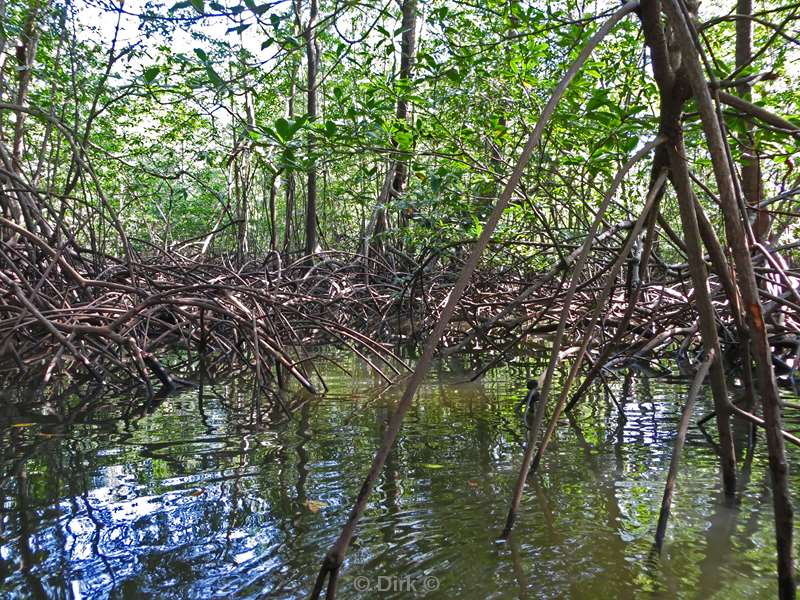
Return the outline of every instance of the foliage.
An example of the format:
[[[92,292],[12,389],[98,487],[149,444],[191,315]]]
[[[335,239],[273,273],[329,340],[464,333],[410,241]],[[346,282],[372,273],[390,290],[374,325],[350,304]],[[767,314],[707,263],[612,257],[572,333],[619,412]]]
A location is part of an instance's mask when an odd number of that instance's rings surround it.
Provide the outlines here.
[[[119,248],[105,210],[115,212],[137,248],[168,248],[185,239],[201,245],[209,231],[221,231],[211,241],[211,251],[263,253],[271,244],[294,251],[301,247],[305,186],[298,176],[316,164],[321,180],[319,221],[323,247],[359,250],[387,168],[397,160],[409,165],[407,188],[386,206],[390,229],[381,235],[412,254],[476,237],[526,134],[556,81],[592,32],[603,5],[588,7],[570,0],[538,5],[519,2],[452,3],[438,0],[417,5],[418,42],[412,78],[399,79],[400,5],[370,2],[322,3],[315,33],[320,52],[320,117],[310,120],[304,113],[304,4],[248,0],[115,3],[105,0],[10,3],[2,24],[6,41],[0,90],[10,103],[20,77],[13,55],[13,41],[23,38],[25,19],[39,5],[34,25],[40,37],[27,101],[39,114],[57,118],[80,145],[98,180],[91,186],[64,142],[51,145],[59,134],[42,116],[27,118],[23,159],[29,173],[44,168],[40,184],[57,193],[81,192],[57,207],[81,234],[110,249]],[[626,20],[591,59],[566,94],[522,183],[519,197],[497,234],[498,240],[565,244],[581,233],[617,169],[657,129],[657,96],[636,20]],[[757,103],[789,118],[797,114],[797,73],[790,67],[797,51],[766,25],[755,23],[755,43],[765,49],[738,77],[770,71],[753,89]],[[763,155],[767,197],[788,189],[797,152],[796,140],[762,127],[755,134]],[[716,78],[725,79],[734,73],[733,24],[721,9],[710,8],[704,33]],[[643,165],[612,209],[610,219],[629,219],[640,211],[649,172]],[[7,139],[13,137],[15,114],[4,110],[0,123]],[[411,105],[411,119],[397,119],[393,110],[400,96]],[[745,120],[732,111],[726,123],[733,135],[744,132]],[[552,261],[552,250],[536,251],[524,247],[536,265]],[[675,225],[678,215],[670,200],[661,211]],[[689,139],[699,134],[696,117],[688,113]],[[774,13],[791,20],[796,9],[773,6]],[[710,167],[703,150],[692,157],[698,167]],[[271,223],[268,198],[274,193],[275,222]],[[786,240],[796,233],[790,227],[778,233]],[[672,248],[662,248],[666,258],[679,258]],[[95,223],[91,235],[78,224]],[[742,148],[733,144],[734,159],[740,158]]]

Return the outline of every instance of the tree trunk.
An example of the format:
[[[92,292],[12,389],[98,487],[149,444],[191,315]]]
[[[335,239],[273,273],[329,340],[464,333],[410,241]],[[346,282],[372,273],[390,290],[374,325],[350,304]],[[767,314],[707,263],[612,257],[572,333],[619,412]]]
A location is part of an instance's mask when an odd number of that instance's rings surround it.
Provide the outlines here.
[[[317,24],[318,8],[317,0],[310,0],[309,17],[304,32],[306,47],[307,69],[307,116],[313,122],[318,115],[317,98],[317,86],[318,64],[319,60],[316,29]],[[313,137],[310,136],[307,146],[308,159],[310,163],[307,174],[307,191],[305,230],[305,255],[310,256],[317,250],[317,171],[314,156],[313,158],[314,148]]]
[[[277,250],[277,237],[276,200],[279,182],[279,174],[274,174],[270,183],[269,194],[268,213],[270,232],[270,250],[275,251]]]
[[[779,394],[772,366],[772,358],[764,321],[764,311],[760,300],[743,218],[737,197],[726,144],[690,28],[676,0],[667,0],[665,10],[676,34],[688,78],[697,103],[712,163],[724,217],[728,242],[731,246],[753,347],[753,351],[767,434],[768,455],[773,487],[779,593],[782,599],[795,599],[794,571],[792,539],[793,535],[793,510],[789,494],[788,471],[782,434]]]
[[[408,122],[408,103],[407,98],[416,52],[416,0],[404,0],[402,7],[402,19],[401,62],[397,88],[398,92],[396,111],[396,118],[398,122]],[[396,160],[394,167],[394,174],[392,188],[392,193],[400,196],[403,192],[407,175],[407,166],[404,160]]]
[[[286,184],[285,191],[285,216],[283,250],[285,252],[289,252],[291,248],[291,244],[294,226],[294,219],[296,183],[293,170],[291,168],[287,168],[285,179]],[[294,116],[294,106],[296,87],[296,81],[299,69],[299,63],[295,60],[292,65],[287,103],[287,118],[291,120]],[[299,20],[299,7],[298,9],[298,22]]]
[[[672,182],[676,192],[688,255],[689,268],[694,290],[695,302],[700,318],[700,329],[706,356],[714,355],[719,358],[711,363],[710,376],[719,435],[720,457],[724,492],[730,499],[734,496],[736,488],[736,469],[735,454],[728,407],[729,402],[724,369],[721,359],[722,354],[717,331],[717,322],[708,288],[708,276],[702,251],[700,230],[694,205],[694,197],[685,161],[686,153],[679,124],[675,123],[674,137],[670,141],[669,152]]]
[[[753,122],[751,118],[745,118],[745,132],[740,141],[742,146],[742,160],[741,167],[742,189],[747,204],[752,207],[756,207],[761,200],[763,195],[760,167],[760,161],[753,131]],[[736,13],[741,17],[736,20],[736,43],[735,50],[736,72],[740,72],[752,62],[752,22],[750,18],[752,11],[752,0],[738,0]],[[757,210],[753,229],[757,239],[761,241],[768,237],[770,221],[767,211]],[[751,101],[751,85],[745,78],[736,87],[739,96],[746,101]]]
[[[16,49],[17,67],[19,77],[15,103],[21,107],[26,105],[40,36],[37,26],[37,21],[41,7],[38,0],[33,0],[24,21]],[[12,189],[17,188],[15,192],[4,193],[3,208],[14,222],[25,225],[30,231],[37,231],[42,221],[38,203],[34,195],[14,183],[7,186]],[[28,179],[22,175],[22,160],[24,152],[24,140],[26,113],[17,109],[12,144],[10,162],[11,171],[23,180]],[[47,227],[42,227],[43,232],[47,233]]]
[[[716,325],[716,319],[708,288],[708,276],[701,245],[701,234],[696,212],[694,195],[687,165],[681,123],[682,107],[691,95],[691,86],[687,80],[680,50],[675,44],[673,36],[668,36],[662,26],[660,4],[657,0],[646,0],[641,6],[640,17],[646,42],[651,52],[654,76],[660,92],[660,132],[668,137],[666,157],[669,163],[671,180],[677,195],[686,249],[695,296],[695,302],[700,318],[700,330],[706,355],[722,356]],[[735,494],[736,464],[730,421],[729,403],[724,371],[721,361],[717,360],[712,364],[710,374],[720,440],[720,459],[724,492],[729,499]]]
[[[397,197],[403,193],[407,176],[407,167],[405,161],[398,159],[391,159],[368,224],[366,228],[363,247],[364,254],[367,258],[373,249],[377,254],[383,254],[383,243],[379,238],[389,227],[387,208],[388,204],[393,197]],[[414,65],[416,50],[416,0],[403,0],[401,28],[402,29],[400,67],[396,86],[397,100],[395,116],[398,123],[407,122],[409,115],[407,96]],[[404,223],[409,216],[401,211],[397,223]],[[393,138],[391,142],[392,148],[397,148],[398,142]]]

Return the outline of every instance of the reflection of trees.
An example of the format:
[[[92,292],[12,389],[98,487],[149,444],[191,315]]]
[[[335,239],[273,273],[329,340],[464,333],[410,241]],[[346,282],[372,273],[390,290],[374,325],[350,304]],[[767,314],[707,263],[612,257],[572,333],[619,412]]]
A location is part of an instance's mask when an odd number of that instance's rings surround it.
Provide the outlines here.
[[[28,484],[26,467],[20,467],[16,476],[16,499],[18,514],[18,549],[22,564],[21,569],[32,597],[39,599],[47,596],[41,581],[34,572],[35,559],[31,543],[34,528],[31,525],[30,512],[28,498]]]
[[[246,475],[247,457],[252,452],[228,436],[209,436],[207,420],[200,435],[181,418],[154,416],[146,427],[141,426],[144,421],[128,420],[122,433],[116,436],[114,419],[106,425],[86,411],[75,409],[29,419],[37,425],[35,435],[27,435],[30,428],[8,428],[2,435],[11,442],[3,445],[3,489],[13,501],[13,519],[3,518],[3,546],[20,558],[21,568],[11,589],[25,589],[24,595],[38,595],[42,589],[70,591],[70,581],[81,580],[84,593],[108,593],[120,579],[157,581],[160,573],[167,580],[174,575],[156,568],[147,573],[148,563],[139,557],[164,555],[163,561],[174,566],[201,564],[190,548],[222,547],[231,525],[254,515],[270,514],[259,497],[238,498],[237,483]],[[190,567],[182,584],[193,585],[202,577],[202,570]],[[250,545],[249,536],[238,536],[233,554]],[[98,454],[98,445],[116,449],[108,457]],[[33,483],[26,475],[30,465],[34,465],[38,477]],[[29,496],[34,483],[38,495],[33,502]],[[154,465],[160,465],[159,476],[155,475]],[[18,422],[26,415],[13,415]]]
[[[627,549],[625,541],[621,537],[620,525],[622,521],[623,513],[619,506],[617,496],[617,484],[624,476],[624,462],[615,454],[614,466],[610,469],[600,463],[601,457],[607,456],[607,443],[594,445],[587,442],[579,425],[570,416],[570,426],[583,456],[583,464],[588,477],[581,479],[590,482],[588,488],[595,492],[595,499],[589,499],[587,510],[591,510],[591,506],[604,507],[604,515],[598,515],[598,519],[602,519],[603,527],[598,528],[595,540],[596,548],[600,556],[592,559],[600,563],[619,565],[621,569],[616,575],[623,582],[631,581],[633,577],[633,569],[626,559]],[[580,580],[579,573],[572,580]],[[578,591],[580,587],[573,590]]]
[[[98,409],[108,398],[89,400],[92,411],[64,396],[48,414],[0,403],[0,489],[8,499],[0,524],[0,547],[15,560],[0,565],[4,588],[39,598],[69,593],[70,581],[80,581],[84,595],[158,595],[166,581],[177,596],[209,588],[222,596],[249,593],[278,598],[301,595],[318,565],[319,553],[336,534],[379,440],[397,395],[380,387],[364,392],[368,379],[341,377],[328,398],[311,400],[286,392],[284,402],[302,404],[290,419],[268,425],[253,407],[252,386],[204,384],[196,391],[159,399],[160,405],[110,406],[107,420]],[[524,429],[514,409],[523,377],[506,373],[476,384],[454,385],[449,379],[464,380],[463,365],[451,362],[438,383],[425,385],[388,460],[350,560],[351,574],[435,574],[448,594],[494,591],[538,598],[540,594],[588,596],[600,586],[610,595],[629,596],[639,581],[674,595],[690,586],[708,590],[723,573],[749,566],[741,553],[756,554],[771,525],[756,510],[768,496],[767,482],[758,480],[746,501],[754,506],[737,531],[737,516],[718,513],[704,539],[701,522],[716,509],[708,500],[685,499],[696,521],[675,523],[675,536],[703,541],[688,558],[675,557],[647,567],[638,562],[649,551],[651,519],[682,389],[631,377],[619,398],[625,402],[629,420],[625,423],[600,385],[592,389],[569,428],[561,428],[541,473],[530,480],[520,525],[506,546],[496,544]],[[705,476],[709,470],[708,447],[688,444],[684,472]],[[316,514],[307,508],[307,499],[327,504]],[[29,428],[8,428],[1,425],[23,421],[37,424]],[[754,454],[750,448],[742,465],[748,470]]]

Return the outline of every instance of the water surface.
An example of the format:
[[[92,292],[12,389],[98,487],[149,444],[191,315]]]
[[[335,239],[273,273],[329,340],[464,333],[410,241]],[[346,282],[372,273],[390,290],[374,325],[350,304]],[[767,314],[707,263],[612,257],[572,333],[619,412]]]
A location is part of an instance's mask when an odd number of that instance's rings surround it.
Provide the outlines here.
[[[609,385],[624,409],[624,421],[609,394],[600,387],[559,430],[537,476],[530,479],[513,536],[506,544],[498,542],[522,451],[524,428],[515,406],[524,392],[525,369],[506,368],[492,372],[479,383],[463,384],[464,376],[441,368],[420,391],[359,528],[340,580],[340,598],[768,598],[776,596],[771,502],[763,436],[757,439],[754,454],[740,444],[742,503],[733,509],[721,503],[715,452],[702,432],[693,426],[687,440],[663,556],[652,556],[652,541],[676,426],[688,385],[634,375]],[[381,390],[379,382],[356,366],[352,375],[328,373],[329,395],[309,400],[287,420],[271,426],[252,402],[252,386],[240,382],[189,390],[149,405],[124,397],[82,412],[74,400],[51,402],[30,412],[12,398],[1,401],[0,597],[19,598],[301,598],[308,593],[325,550],[336,537],[372,459],[400,389]],[[710,410],[706,397],[697,402],[696,418]]]

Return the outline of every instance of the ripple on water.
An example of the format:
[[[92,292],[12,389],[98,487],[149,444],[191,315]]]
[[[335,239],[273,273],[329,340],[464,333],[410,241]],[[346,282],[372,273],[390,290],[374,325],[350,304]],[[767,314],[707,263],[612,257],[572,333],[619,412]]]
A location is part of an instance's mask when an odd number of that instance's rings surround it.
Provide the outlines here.
[[[755,455],[740,506],[730,509],[720,503],[717,459],[705,436],[693,426],[686,441],[665,551],[659,560],[651,557],[652,539],[679,415],[688,386],[634,377],[627,383],[611,383],[625,408],[624,424],[610,401],[597,396],[558,430],[538,474],[529,481],[514,532],[507,542],[498,543],[526,435],[514,408],[524,390],[502,370],[478,385],[434,382],[422,388],[369,502],[342,573],[341,598],[364,598],[354,585],[357,577],[392,583],[405,576],[418,583],[434,576],[440,587],[425,598],[695,597],[700,593],[755,597],[774,596],[771,508],[763,451]],[[131,424],[76,425],[53,437],[38,435],[37,425],[4,437],[10,449],[2,461],[0,532],[0,597],[79,595],[84,598],[297,598],[306,596],[324,552],[337,536],[379,443],[398,393],[364,397],[360,382],[337,376],[329,397],[304,406],[290,420],[270,430],[252,422],[252,412],[207,395],[201,404],[192,392],[166,399],[156,411]],[[710,411],[708,397],[699,398],[693,419]],[[387,589],[380,597],[408,598],[402,590]],[[786,423],[800,427],[800,419],[792,417]]]

